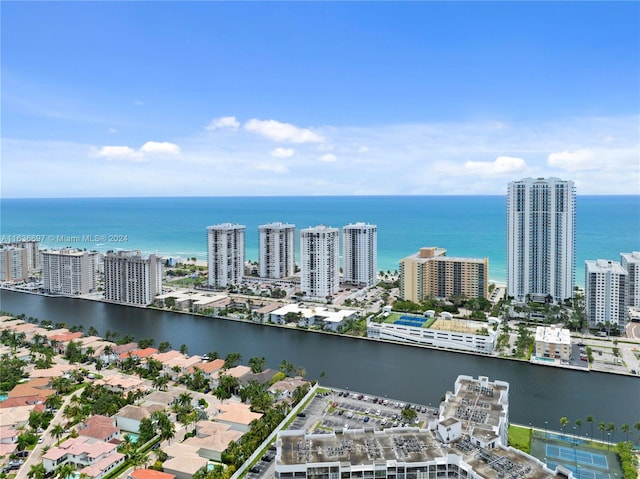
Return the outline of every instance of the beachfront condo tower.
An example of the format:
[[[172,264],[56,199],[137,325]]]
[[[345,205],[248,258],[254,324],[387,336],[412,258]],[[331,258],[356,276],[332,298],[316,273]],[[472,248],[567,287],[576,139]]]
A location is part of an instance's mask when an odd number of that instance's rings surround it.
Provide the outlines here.
[[[621,264],[628,274],[627,282],[628,286],[627,298],[628,306],[636,308],[640,308],[640,251],[635,251],[631,253],[621,253]]]
[[[399,294],[402,299],[416,303],[428,298],[437,298],[448,299],[454,297],[473,299],[482,297],[487,299],[488,291],[488,258],[477,258],[447,257],[445,249],[434,247],[423,247],[417,253],[400,260],[399,279]]]
[[[28,280],[29,276],[29,270],[28,251],[24,248],[16,246],[4,244],[0,244],[0,282],[23,282]]]
[[[535,300],[559,303],[573,296],[575,277],[575,190],[574,183],[556,178],[525,178],[525,179],[508,183],[507,214],[507,283],[508,295],[519,301]]]
[[[60,250],[40,250],[43,288],[46,293],[69,295],[86,294],[94,291],[97,286],[97,277],[99,253],[94,251],[83,251],[76,249],[65,248]]]
[[[301,254],[301,291],[309,297],[318,298],[326,298],[339,290],[339,229],[321,225],[301,230],[300,234]]]
[[[259,273],[260,277],[265,278],[282,279],[293,275],[295,271],[295,225],[276,222],[259,226]]]
[[[163,268],[161,259],[152,254],[144,258],[138,250],[130,251],[106,252],[104,259],[104,284],[105,300],[123,304],[145,306],[151,304],[154,300],[155,296],[162,293],[162,282]]]
[[[225,288],[230,285],[238,285],[242,280],[244,273],[245,249],[245,226],[237,224],[225,223],[207,227],[208,246],[207,250],[208,272],[208,285],[217,288]]]
[[[619,262],[601,259],[585,261],[585,308],[586,316],[589,327],[594,328],[602,326],[613,327],[618,327],[620,331],[624,331],[627,315],[627,283],[628,273]]]
[[[377,226],[360,222],[354,224],[350,224],[343,227],[343,256],[344,260],[343,273],[343,282],[361,287],[373,286],[376,282],[377,278]]]

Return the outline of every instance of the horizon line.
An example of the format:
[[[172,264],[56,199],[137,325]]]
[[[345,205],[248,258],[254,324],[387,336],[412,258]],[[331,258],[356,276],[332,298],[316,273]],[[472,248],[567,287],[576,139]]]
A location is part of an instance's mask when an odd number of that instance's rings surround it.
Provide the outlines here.
[[[509,194],[506,192],[503,194],[377,194],[355,195],[344,194],[324,195],[217,195],[187,195],[179,196],[175,195],[141,196],[47,196],[25,197],[0,197],[0,202],[6,200],[52,200],[75,199],[165,199],[188,198],[194,199],[199,198],[348,198],[369,198],[386,197],[390,198],[407,197],[449,197],[453,198],[470,197],[505,197]],[[576,194],[575,197],[640,197],[640,192],[636,194]]]

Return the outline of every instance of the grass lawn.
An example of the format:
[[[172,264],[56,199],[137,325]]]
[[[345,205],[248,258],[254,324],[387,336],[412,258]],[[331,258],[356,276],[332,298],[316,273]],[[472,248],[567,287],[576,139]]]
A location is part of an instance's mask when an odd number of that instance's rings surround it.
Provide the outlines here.
[[[510,425],[508,431],[508,441],[509,445],[515,448],[523,451],[529,453],[531,445],[531,429],[526,427]]]

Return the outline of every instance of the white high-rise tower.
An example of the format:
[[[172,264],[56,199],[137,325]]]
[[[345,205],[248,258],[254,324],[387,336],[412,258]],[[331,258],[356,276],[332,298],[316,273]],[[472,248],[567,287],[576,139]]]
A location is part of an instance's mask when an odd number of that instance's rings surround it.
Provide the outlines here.
[[[295,261],[294,253],[295,249],[295,226],[290,224],[285,224],[277,222],[259,226],[259,277],[279,279],[294,275]]]
[[[245,226],[237,224],[225,223],[207,227],[208,245],[208,285],[214,287],[225,287],[239,284],[244,275],[245,247]]]
[[[343,258],[344,262],[343,273],[343,282],[360,286],[371,286],[375,284],[377,277],[377,226],[358,222],[343,227]]]
[[[620,331],[624,331],[627,315],[627,283],[628,273],[618,262],[602,259],[585,261],[585,313],[587,321],[590,327],[596,327],[600,325],[606,325],[617,326]]]
[[[311,297],[322,298],[329,296],[338,291],[339,287],[339,229],[322,225],[301,230],[300,234],[301,252],[301,291]]]
[[[147,257],[143,257],[138,249],[133,251],[120,251],[116,252],[110,251],[104,255],[104,288],[106,300],[125,304],[142,305],[146,306],[154,301],[155,296],[162,293],[162,286],[163,268],[161,259],[152,254]]]
[[[631,253],[621,253],[621,264],[628,274],[628,291],[627,296],[628,306],[640,308],[640,251],[635,251]]]
[[[526,178],[519,181],[510,182],[508,186],[507,227],[507,280],[508,294],[521,301],[528,299],[550,299],[555,302],[560,302],[573,297],[575,280],[575,192],[574,183],[556,178]]]

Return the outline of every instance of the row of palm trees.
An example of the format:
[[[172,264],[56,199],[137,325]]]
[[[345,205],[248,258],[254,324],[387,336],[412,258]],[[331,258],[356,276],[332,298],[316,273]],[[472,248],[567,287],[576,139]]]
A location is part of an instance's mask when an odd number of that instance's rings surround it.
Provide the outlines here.
[[[618,428],[616,424],[612,423],[606,423],[601,421],[596,425],[602,434],[602,441],[605,442],[605,433],[608,438],[608,442],[614,442],[615,433]],[[590,415],[585,418],[585,422],[590,424],[590,437],[593,438],[594,428],[596,421],[595,416]],[[620,431],[626,434],[626,441],[629,442],[629,435],[632,429],[630,425],[626,424],[622,424],[620,427]],[[582,419],[575,419],[573,428],[578,430],[578,435],[581,435],[581,429],[584,423]],[[564,432],[565,427],[569,424],[570,420],[566,417],[561,417],[560,420],[561,431]],[[634,424],[633,427],[638,433],[637,440],[640,440],[640,421]]]

